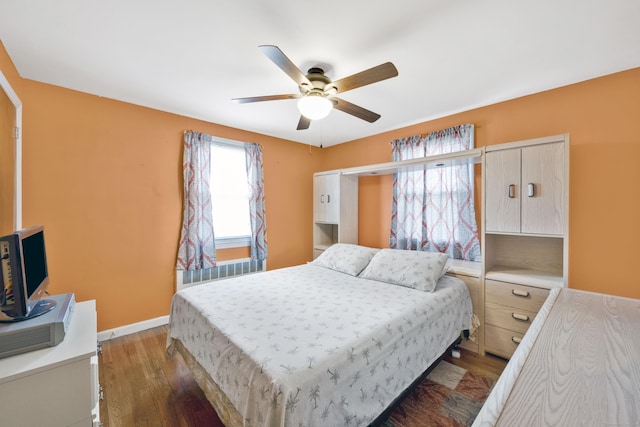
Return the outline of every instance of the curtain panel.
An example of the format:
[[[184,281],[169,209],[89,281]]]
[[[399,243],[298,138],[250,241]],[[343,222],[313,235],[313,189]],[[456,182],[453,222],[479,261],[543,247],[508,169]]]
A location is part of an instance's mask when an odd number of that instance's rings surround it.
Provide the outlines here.
[[[424,167],[420,170],[394,174],[390,242],[390,248],[445,252],[453,259],[480,261],[481,255],[474,206],[474,181],[473,164],[430,168]],[[413,136],[392,141],[392,161],[398,161],[449,153],[474,148],[474,125],[465,124],[424,135]]]
[[[210,158],[211,136],[195,132],[184,132],[183,172],[184,178],[184,199],[183,222],[178,252],[177,265],[177,270],[195,270],[215,267],[216,263],[215,242],[212,214],[210,185],[211,167]]]
[[[262,260],[266,259],[268,254],[266,238],[266,224],[265,211],[262,148],[260,144],[245,143],[245,150],[247,175],[250,192],[249,203],[251,234],[250,244],[251,248],[251,258],[255,260]]]

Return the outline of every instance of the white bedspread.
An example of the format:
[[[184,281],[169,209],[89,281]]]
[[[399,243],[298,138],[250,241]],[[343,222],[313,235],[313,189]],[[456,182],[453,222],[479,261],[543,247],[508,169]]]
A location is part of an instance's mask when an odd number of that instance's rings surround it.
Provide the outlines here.
[[[354,277],[325,268],[309,264],[300,266],[210,283],[183,290],[175,295],[172,304],[168,345],[179,339],[224,392],[244,418],[246,426],[359,426],[369,424],[447,348],[463,330],[471,326],[471,302],[467,288],[461,280],[445,276],[439,281],[435,292],[431,293]]]

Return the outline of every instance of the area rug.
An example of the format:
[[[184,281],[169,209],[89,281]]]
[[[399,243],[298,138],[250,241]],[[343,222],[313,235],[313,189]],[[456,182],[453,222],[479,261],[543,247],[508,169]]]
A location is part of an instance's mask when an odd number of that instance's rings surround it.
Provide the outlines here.
[[[493,380],[442,360],[427,376],[396,405],[381,426],[386,427],[456,426],[467,426],[471,425],[487,397],[494,384]]]

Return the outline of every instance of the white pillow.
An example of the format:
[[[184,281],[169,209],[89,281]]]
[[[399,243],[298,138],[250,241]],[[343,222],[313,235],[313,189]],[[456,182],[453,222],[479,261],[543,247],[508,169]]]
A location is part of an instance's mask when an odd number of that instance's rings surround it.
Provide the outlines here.
[[[354,276],[356,276],[365,268],[372,258],[380,249],[371,248],[352,244],[336,243],[331,246],[324,251],[311,263],[316,265],[328,268]]]
[[[414,251],[409,250],[381,249],[373,258],[359,277],[370,279],[430,292],[434,290],[437,282],[446,272],[445,267],[449,255],[436,252]]]

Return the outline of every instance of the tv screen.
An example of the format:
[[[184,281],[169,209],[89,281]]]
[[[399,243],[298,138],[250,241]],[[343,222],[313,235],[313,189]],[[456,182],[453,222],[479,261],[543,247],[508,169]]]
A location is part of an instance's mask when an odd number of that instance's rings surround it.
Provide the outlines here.
[[[55,306],[55,301],[44,299],[49,282],[44,233],[42,225],[17,231],[10,235],[0,237],[0,266],[2,270],[0,277],[1,284],[0,291],[0,321],[16,321],[25,320],[46,313]]]
[[[22,240],[22,249],[27,295],[28,299],[32,297],[34,293],[48,277],[47,268],[46,255],[44,243],[44,232],[42,231],[26,237]]]

